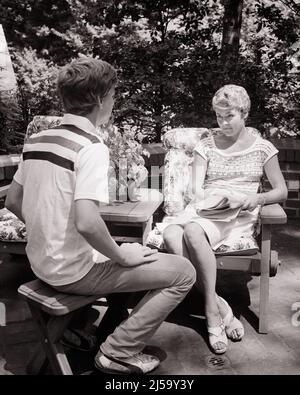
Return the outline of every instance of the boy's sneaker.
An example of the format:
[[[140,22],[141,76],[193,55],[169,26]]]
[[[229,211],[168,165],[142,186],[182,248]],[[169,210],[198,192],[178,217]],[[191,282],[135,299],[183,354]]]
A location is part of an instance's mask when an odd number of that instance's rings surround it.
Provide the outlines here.
[[[95,357],[95,367],[99,370],[104,373],[113,374],[145,374],[153,370],[160,364],[160,360],[156,357],[152,355],[145,354],[141,352],[131,357],[117,359],[110,356],[104,355],[100,350]]]

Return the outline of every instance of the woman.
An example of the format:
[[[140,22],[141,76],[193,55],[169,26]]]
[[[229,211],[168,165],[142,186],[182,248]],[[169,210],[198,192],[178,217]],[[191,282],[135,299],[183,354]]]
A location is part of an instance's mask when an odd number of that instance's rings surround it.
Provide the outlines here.
[[[169,252],[185,256],[191,260],[197,271],[197,287],[204,293],[205,310],[210,346],[215,353],[220,354],[226,351],[228,342],[227,338],[234,340],[241,340],[244,334],[243,324],[236,318],[227,302],[216,294],[216,262],[214,251],[224,240],[237,235],[244,236],[252,236],[258,216],[260,206],[281,201],[287,197],[287,188],[278,163],[277,150],[270,142],[262,138],[259,134],[251,132],[252,128],[246,128],[245,123],[250,107],[250,99],[245,89],[235,85],[225,85],[215,95],[213,99],[213,107],[217,117],[217,121],[220,128],[217,133],[201,140],[194,150],[194,156],[192,178],[194,199],[186,208],[184,214],[179,216],[165,228],[163,234],[164,242]],[[229,199],[231,208],[241,207],[240,215],[228,221],[217,221],[201,217],[201,206],[207,198],[215,195]],[[264,171],[273,189],[268,192],[258,193],[260,181]]]

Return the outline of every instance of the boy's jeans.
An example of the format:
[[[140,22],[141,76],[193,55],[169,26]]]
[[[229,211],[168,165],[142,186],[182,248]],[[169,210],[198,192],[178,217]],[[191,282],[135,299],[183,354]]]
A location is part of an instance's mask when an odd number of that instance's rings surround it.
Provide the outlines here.
[[[146,343],[173,309],[182,301],[195,282],[196,274],[194,267],[187,259],[175,255],[158,253],[158,258],[155,262],[127,268],[110,261],[96,264],[85,277],[75,283],[54,287],[57,291],[81,295],[104,295],[119,292],[135,292],[145,290],[150,290],[132,311],[128,318],[119,325],[100,347],[102,353],[118,358],[129,357],[141,351]]]

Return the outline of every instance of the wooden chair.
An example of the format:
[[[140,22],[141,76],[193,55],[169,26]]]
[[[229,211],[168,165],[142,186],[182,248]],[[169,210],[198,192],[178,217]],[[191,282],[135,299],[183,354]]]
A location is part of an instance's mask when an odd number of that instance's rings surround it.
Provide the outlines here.
[[[73,316],[76,311],[83,307],[88,306],[100,297],[94,296],[79,296],[60,293],[39,280],[34,280],[30,282],[22,285],[17,289],[21,297],[25,299],[31,311],[34,322],[36,323],[44,353],[39,350],[35,353],[32,359],[27,366],[27,372],[30,374],[39,374],[43,372],[48,362],[53,373],[59,375],[72,375],[73,373],[66,354],[65,349],[61,342],[64,332]]]
[[[217,270],[228,270],[245,271],[260,276],[259,321],[259,325],[258,329],[259,333],[268,333],[268,327],[269,285],[269,278],[276,275],[278,263],[278,256],[277,252],[271,249],[271,227],[275,224],[283,224],[287,222],[287,217],[282,207],[278,204],[273,204],[262,207],[260,217],[261,226],[260,243],[260,251],[251,255],[245,255],[241,252],[237,255],[217,255]],[[173,200],[178,211],[182,210],[185,206],[189,197],[189,176],[190,172],[189,167],[192,161],[192,155],[193,149],[200,139],[203,133],[211,132],[204,128],[186,128],[182,129],[178,128],[169,131],[164,137],[164,145],[167,150],[165,160],[164,170],[165,208],[166,213],[169,214],[169,203]],[[173,181],[173,188],[169,187]],[[174,182],[176,186],[174,189]]]
[[[19,295],[26,301],[31,311],[33,319],[37,327],[43,351],[39,347],[27,366],[27,373],[31,375],[42,374],[49,364],[53,374],[60,375],[72,375],[73,373],[68,358],[66,350],[61,341],[65,331],[74,315],[78,310],[94,304],[98,304],[99,295],[87,296],[82,296],[60,293],[40,280],[37,279],[20,286],[18,290]],[[97,329],[97,340],[99,345],[112,332],[117,325],[127,317],[127,312],[124,307],[124,294],[113,294],[106,297],[107,301],[108,307]],[[122,303],[118,297],[122,297]]]
[[[269,279],[277,274],[278,260],[278,252],[271,249],[271,227],[275,224],[283,224],[287,222],[287,218],[285,213],[279,204],[266,205],[262,208],[260,217],[261,223],[261,242],[260,251],[253,255],[241,255],[217,256],[217,269],[222,270],[230,270],[245,271],[260,277],[259,315],[258,313],[259,321],[258,333],[268,333],[268,319],[269,297]]]

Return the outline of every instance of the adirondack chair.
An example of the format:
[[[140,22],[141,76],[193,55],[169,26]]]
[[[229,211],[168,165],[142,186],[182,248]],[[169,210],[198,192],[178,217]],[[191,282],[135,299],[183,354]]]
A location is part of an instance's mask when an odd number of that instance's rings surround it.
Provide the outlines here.
[[[239,241],[229,248],[222,249],[216,254],[218,270],[228,270],[245,271],[255,275],[260,275],[259,321],[259,326],[258,331],[261,333],[268,333],[269,278],[276,275],[278,263],[278,256],[277,252],[271,249],[271,226],[274,224],[282,224],[287,222],[287,216],[282,208],[279,204],[264,205],[260,214],[260,234],[259,239],[260,247],[258,251],[249,240],[245,243]],[[164,146],[167,150],[165,158],[164,169],[164,212],[169,216],[181,211],[191,199],[190,167],[193,159],[193,149],[200,140],[204,133],[214,132],[204,128],[177,128],[169,131],[165,134],[163,142]],[[162,237],[158,229],[154,229],[150,234],[148,238],[148,244],[159,248],[164,249]],[[253,129],[251,132],[259,133]]]

